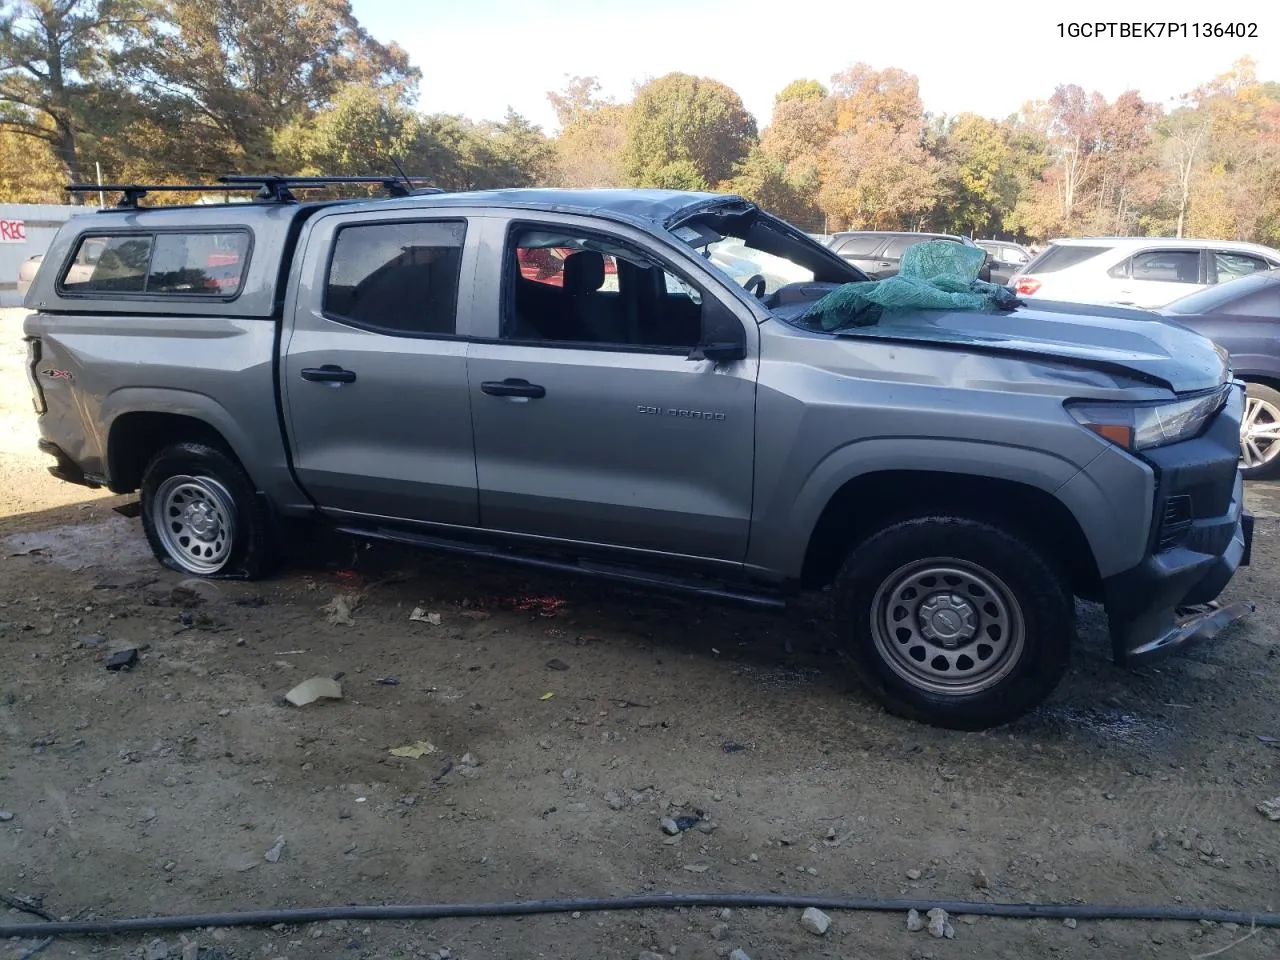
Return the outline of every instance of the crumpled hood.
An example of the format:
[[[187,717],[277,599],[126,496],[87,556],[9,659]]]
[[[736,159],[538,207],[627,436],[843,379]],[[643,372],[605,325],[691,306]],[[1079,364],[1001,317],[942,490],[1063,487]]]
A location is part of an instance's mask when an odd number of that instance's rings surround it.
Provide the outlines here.
[[[994,352],[1038,355],[1114,370],[1121,369],[1143,380],[1158,382],[1179,393],[1212,389],[1225,381],[1228,369],[1227,357],[1207,337],[1167,322],[1155,313],[1131,308],[1039,301],[1009,311],[962,311],[928,310],[887,313],[876,325],[839,331],[840,335],[949,344]]]

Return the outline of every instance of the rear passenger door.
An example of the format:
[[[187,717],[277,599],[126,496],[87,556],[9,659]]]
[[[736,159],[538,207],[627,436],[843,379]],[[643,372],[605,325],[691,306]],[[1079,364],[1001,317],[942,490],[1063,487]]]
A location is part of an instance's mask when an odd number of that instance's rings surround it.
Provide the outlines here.
[[[468,223],[464,217],[387,211],[362,214],[331,214],[316,218],[303,250],[295,297],[287,310],[293,322],[284,332],[281,385],[295,468],[302,487],[328,512],[470,526],[479,522],[466,367],[466,329],[474,255],[467,243]]]

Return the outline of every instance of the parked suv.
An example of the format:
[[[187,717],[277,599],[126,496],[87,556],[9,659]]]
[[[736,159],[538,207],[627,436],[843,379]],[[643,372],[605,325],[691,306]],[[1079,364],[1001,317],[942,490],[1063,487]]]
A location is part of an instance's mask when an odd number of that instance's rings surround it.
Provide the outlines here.
[[[1093,237],[1054,240],[1042,253],[1013,276],[1013,286],[1019,297],[1087,303],[1112,303],[1155,309],[1203,288],[1253,273],[1280,267],[1280,252],[1265,246],[1242,242],[1153,238],[1117,238]]]
[[[868,231],[845,231],[833,235],[828,243],[829,248],[871,278],[877,280],[896,275],[899,270],[902,256],[909,247],[931,240],[944,240],[971,246],[977,245],[968,238],[944,234],[912,232]],[[990,281],[992,276],[991,257],[989,253],[979,274],[979,279]]]
[[[277,183],[256,203],[105,211],[67,223],[52,244],[27,298],[29,369],[42,439],[57,477],[122,493],[140,491],[142,529],[159,560],[189,576],[262,577],[300,522],[325,522],[348,534],[779,609],[800,591],[828,588],[840,644],[888,709],[948,727],[981,728],[1013,719],[1042,701],[1064,675],[1073,643],[1075,596],[1105,603],[1117,662],[1144,663],[1216,628],[1222,615],[1184,609],[1213,600],[1248,557],[1251,535],[1237,459],[1244,394],[1221,351],[1202,335],[1134,311],[1069,307],[903,312],[879,324],[826,329],[805,319],[813,303],[865,275],[833,252],[738,196],[653,190],[507,190],[298,204]],[[760,266],[740,282],[716,259],[725,247]],[[91,276],[72,272],[82,248],[102,246]]]
[[[1008,241],[984,240],[976,240],[975,243],[991,256],[991,282],[1007,285],[1015,273],[1032,260],[1032,255],[1027,249],[1019,244]]]

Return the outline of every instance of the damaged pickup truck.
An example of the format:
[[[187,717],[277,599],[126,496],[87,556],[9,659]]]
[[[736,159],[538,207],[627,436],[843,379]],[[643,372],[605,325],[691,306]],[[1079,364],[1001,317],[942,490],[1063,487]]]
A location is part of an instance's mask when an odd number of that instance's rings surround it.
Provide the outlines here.
[[[304,520],[329,524],[348,534],[777,608],[801,590],[829,590],[847,658],[890,710],[942,726],[975,730],[1013,720],[1045,699],[1066,671],[1075,636],[1075,597],[1105,604],[1116,662],[1137,664],[1214,630],[1220,617],[1185,610],[1214,600],[1248,557],[1251,532],[1237,460],[1244,388],[1210,340],[1141,311],[1050,303],[888,311],[873,324],[814,324],[814,306],[867,277],[801,232],[736,196],[645,190],[398,191],[402,196],[298,203],[287,182],[261,177],[256,201],[182,207],[140,207],[141,187],[129,187],[122,207],[67,222],[47,254],[26,300],[30,375],[44,448],[63,480],[141,494],[141,523],[156,557],[174,569],[201,576],[261,577]],[[81,249],[99,251],[91,273],[75,270]]]

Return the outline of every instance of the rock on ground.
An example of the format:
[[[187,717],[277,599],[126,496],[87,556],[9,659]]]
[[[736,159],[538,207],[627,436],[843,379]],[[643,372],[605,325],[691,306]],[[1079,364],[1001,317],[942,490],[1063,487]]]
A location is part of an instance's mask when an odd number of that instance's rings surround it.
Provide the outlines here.
[[[830,918],[820,910],[811,907],[804,910],[801,916],[801,925],[809,932],[819,936],[825,935],[830,926]]]

